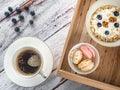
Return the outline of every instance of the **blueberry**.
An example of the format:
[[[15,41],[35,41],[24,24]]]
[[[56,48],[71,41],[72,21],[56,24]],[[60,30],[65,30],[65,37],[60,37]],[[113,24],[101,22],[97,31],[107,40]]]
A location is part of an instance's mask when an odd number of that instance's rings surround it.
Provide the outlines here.
[[[15,27],[14,31],[15,29],[15,32],[19,32],[20,30],[20,28],[19,27]]]
[[[102,16],[101,15],[97,15],[97,19],[102,20]]]
[[[97,23],[97,26],[100,27],[103,25],[101,23]]]
[[[17,7],[15,10],[18,14],[21,13],[21,9]]]
[[[109,30],[105,31],[105,35],[109,35],[109,31],[107,31]]]
[[[13,11],[12,7],[8,7],[8,9],[11,13]]]
[[[30,15],[33,16],[35,15],[35,11],[30,11]]]
[[[32,25],[34,23],[33,20],[31,20],[28,22]]]
[[[12,21],[15,25],[17,22],[18,21],[14,18],[13,17]]]
[[[24,10],[29,11],[29,7],[27,5],[26,7],[25,5]]]
[[[119,12],[118,11],[114,11],[114,14],[115,16],[119,16]]]
[[[4,14],[6,17],[10,16],[9,12],[5,12]]]
[[[24,20],[24,16],[22,15],[20,15],[18,16],[19,20]]]
[[[119,27],[119,23],[115,23],[114,25],[117,29]]]

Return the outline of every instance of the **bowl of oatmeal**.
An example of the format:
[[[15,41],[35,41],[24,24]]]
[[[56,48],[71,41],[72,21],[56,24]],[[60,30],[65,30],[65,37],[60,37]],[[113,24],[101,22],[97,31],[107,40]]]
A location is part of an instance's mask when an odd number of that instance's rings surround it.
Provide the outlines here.
[[[100,44],[101,45],[109,47],[113,47],[120,46],[120,0],[99,0],[95,2],[89,9],[86,16],[86,25],[87,31],[93,40]]]

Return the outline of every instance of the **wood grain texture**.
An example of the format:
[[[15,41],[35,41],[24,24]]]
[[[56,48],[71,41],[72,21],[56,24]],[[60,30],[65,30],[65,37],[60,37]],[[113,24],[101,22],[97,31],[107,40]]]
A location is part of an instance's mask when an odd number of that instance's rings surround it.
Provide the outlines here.
[[[18,15],[14,15],[9,18],[7,18],[0,22],[0,90],[49,90],[54,89],[54,87],[60,83],[61,79],[61,77],[56,76],[56,67],[58,66],[58,62],[61,55],[66,38],[67,34],[68,34],[69,28],[73,14],[76,3],[77,0],[35,0],[35,2],[30,6],[30,10],[35,10],[36,14],[36,17],[34,21],[34,25],[32,26],[29,25],[29,20],[33,18],[26,12],[25,11],[21,13],[25,17],[25,21],[23,22],[17,21],[19,22],[15,25],[12,24],[11,19],[14,18],[18,19]],[[10,44],[19,38],[24,37],[26,36],[31,36],[36,37],[40,39],[46,43],[51,49],[53,53],[54,57],[54,66],[53,71],[47,81],[46,81],[42,84],[34,87],[28,88],[21,87],[13,83],[6,75],[3,64],[4,59],[4,55],[6,51]],[[4,12],[7,11],[8,6],[14,7],[12,8],[14,9],[22,5],[28,1],[30,0],[0,0],[0,19],[4,18]],[[97,90],[94,88],[90,87],[77,83],[68,80],[63,84],[59,85],[59,87],[54,90],[75,90],[82,89],[87,90],[91,89],[92,90]],[[18,26],[19,28],[20,26],[20,32],[18,35],[15,31],[14,33],[14,28]]]
[[[71,25],[65,45],[61,59],[60,64],[58,68],[58,75],[60,75],[64,77],[65,78],[75,81],[85,84],[102,89],[109,90],[119,90],[120,88],[120,76],[119,78],[120,72],[120,51],[119,53],[120,47],[113,47],[113,48],[101,46],[91,39],[91,38],[88,34],[84,22],[85,24],[85,17],[87,12],[89,8],[96,0],[78,0],[78,3],[76,9]],[[80,43],[81,42],[89,43],[96,47],[98,51],[100,54],[100,63],[97,69],[97,70],[92,73],[88,75],[79,75],[72,71],[68,64],[68,53],[73,46],[78,43]]]

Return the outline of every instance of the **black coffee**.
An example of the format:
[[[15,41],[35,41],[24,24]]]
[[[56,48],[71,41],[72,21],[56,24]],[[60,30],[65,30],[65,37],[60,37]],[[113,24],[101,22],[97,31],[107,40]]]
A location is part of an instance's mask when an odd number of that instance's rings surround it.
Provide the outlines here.
[[[22,52],[17,56],[17,64],[18,70],[22,72],[24,74],[30,75],[36,73],[40,67],[40,66],[33,67],[29,65],[28,65],[27,61],[28,63],[29,58],[33,56],[34,55],[36,55],[40,58],[39,54],[35,51],[31,50],[26,50]]]

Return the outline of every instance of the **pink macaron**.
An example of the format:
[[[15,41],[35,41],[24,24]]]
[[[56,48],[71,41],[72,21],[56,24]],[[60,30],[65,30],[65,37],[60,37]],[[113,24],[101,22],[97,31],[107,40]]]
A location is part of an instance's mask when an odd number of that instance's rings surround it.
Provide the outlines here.
[[[94,50],[90,47],[86,45],[84,45],[80,47],[80,49],[84,55],[85,57],[90,59],[95,58],[95,54]]]

